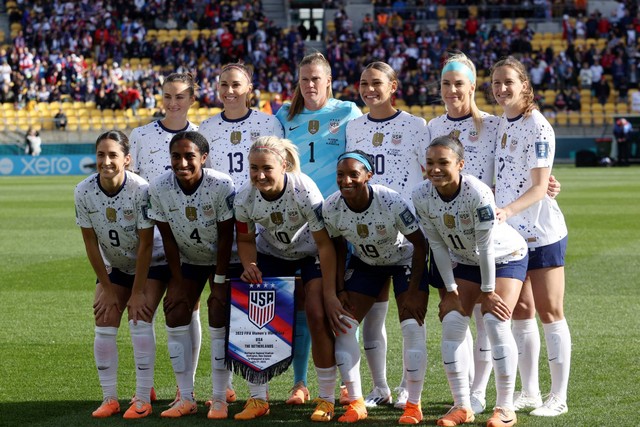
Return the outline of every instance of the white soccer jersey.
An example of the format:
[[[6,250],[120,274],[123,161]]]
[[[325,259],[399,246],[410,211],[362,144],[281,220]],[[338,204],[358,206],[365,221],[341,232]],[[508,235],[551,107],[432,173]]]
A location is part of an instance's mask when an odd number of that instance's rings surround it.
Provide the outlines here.
[[[198,131],[198,126],[189,121],[185,128],[178,131],[169,130],[162,125],[160,121],[155,121],[146,125],[133,129],[129,137],[131,148],[131,169],[149,182],[166,172],[171,170],[170,154],[169,149],[169,142],[177,133],[185,131]]]
[[[535,168],[552,168],[555,152],[555,134],[550,124],[538,110],[534,110],[529,118],[519,117],[510,121],[503,115],[499,124],[496,151],[496,202],[499,207],[504,207],[522,196],[532,185],[531,170]],[[545,194],[543,199],[517,214],[507,220],[526,240],[530,248],[548,245],[559,241],[568,235],[564,218],[556,201]]]
[[[347,206],[339,191],[332,194],[325,202],[323,209],[323,215],[327,229],[331,237],[342,236],[354,246],[355,255],[366,264],[378,266],[411,265],[413,250],[413,245],[404,237],[418,230],[419,226],[411,206],[400,194],[393,190],[380,185],[373,184],[369,186],[370,196],[370,205],[362,212],[354,212]]]
[[[346,150],[350,151],[358,149],[374,156],[375,163],[374,167],[376,171],[370,183],[383,185],[396,191],[409,201],[411,197],[411,190],[423,180],[423,170],[426,166],[426,152],[430,140],[429,131],[423,118],[417,117],[403,111],[400,111],[389,119],[379,120],[371,118],[369,114],[352,120],[347,123],[346,134]]]
[[[76,187],[74,192],[76,213],[76,224],[84,228],[93,228],[96,234],[103,259],[106,265],[118,269],[127,274],[134,274],[135,270],[139,240],[137,230],[150,228],[154,226],[154,222],[147,217],[148,191],[148,182],[127,170],[122,188],[114,195],[107,195],[99,184],[99,174],[93,174],[79,183]]]
[[[233,201],[235,190],[231,178],[227,175],[212,169],[203,168],[203,180],[194,192],[186,194],[179,184],[177,179],[172,171],[164,174],[152,181],[149,190],[150,198],[149,217],[161,222],[169,223],[178,246],[182,262],[197,265],[215,265],[217,261],[217,252],[218,238],[217,223],[225,221],[233,217]]]
[[[480,265],[477,236],[475,231],[486,230],[492,230],[495,263],[503,263],[523,259],[527,253],[527,246],[524,240],[517,231],[505,223],[499,224],[495,217],[495,205],[493,193],[489,187],[476,178],[463,173],[459,192],[452,201],[443,201],[431,181],[425,181],[413,190],[413,202],[420,222],[430,242],[438,238],[442,239],[449,249],[450,256],[453,261],[468,265]]]
[[[457,119],[451,118],[445,114],[431,120],[428,124],[432,141],[437,137],[452,134],[458,138],[463,145],[465,150],[464,160],[465,158],[464,172],[474,176],[489,186],[493,187],[495,156],[495,145],[499,118],[481,111],[483,125],[479,134],[471,115]]]
[[[242,187],[249,179],[249,164],[248,157],[249,149],[259,136],[271,136],[284,137],[284,132],[281,123],[272,115],[251,109],[245,117],[235,120],[226,119],[223,112],[207,119],[200,124],[199,132],[205,136],[210,146],[210,152],[206,162],[206,166],[228,174],[233,178],[236,188]]]
[[[322,215],[323,198],[316,184],[305,174],[285,173],[285,188],[282,195],[277,200],[269,201],[264,199],[259,190],[248,182],[239,191],[235,200],[235,212],[238,223],[247,223],[247,232],[255,232],[257,249],[261,253],[288,260],[295,260],[310,256],[315,256],[319,253],[311,232],[321,231],[324,227]]]

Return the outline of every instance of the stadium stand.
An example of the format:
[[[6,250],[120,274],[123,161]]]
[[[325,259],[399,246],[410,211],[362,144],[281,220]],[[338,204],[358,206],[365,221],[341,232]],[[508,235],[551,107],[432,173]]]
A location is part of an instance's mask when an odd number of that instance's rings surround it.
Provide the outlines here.
[[[194,0],[177,3],[164,0],[127,2],[120,0],[106,0],[101,2],[24,0],[5,2],[10,34],[0,33],[0,126],[9,131],[24,132],[30,125],[46,130],[54,130],[53,117],[61,107],[69,119],[66,131],[100,129],[112,126],[133,128],[151,119],[159,104],[161,76],[174,71],[195,71],[201,87],[197,106],[191,110],[194,123],[221,111],[215,84],[220,66],[227,62],[242,61],[254,67],[254,87],[260,91],[258,104],[270,101],[269,84],[275,80],[282,88],[282,100],[289,99],[295,85],[295,65],[305,52],[305,40],[296,25],[280,29],[265,15],[261,1],[239,0],[214,2]],[[640,79],[638,68],[638,34],[640,26],[636,1],[624,0],[609,18],[596,10],[587,13],[586,1],[516,1],[490,0],[477,4],[462,0],[429,2],[377,0],[366,16],[349,17],[345,2],[329,1],[321,38],[338,84],[336,96],[360,102],[357,90],[360,70],[372,60],[384,60],[398,71],[401,83],[395,105],[427,118],[444,112],[437,95],[440,66],[450,51],[462,50],[474,59],[478,69],[479,108],[496,113],[490,94],[482,96],[490,87],[488,78],[491,64],[504,55],[515,54],[529,66],[543,112],[557,125],[578,126],[599,126],[613,115],[628,113]],[[558,32],[535,32],[530,22],[557,21]],[[555,104],[560,93],[580,107],[569,109]]]

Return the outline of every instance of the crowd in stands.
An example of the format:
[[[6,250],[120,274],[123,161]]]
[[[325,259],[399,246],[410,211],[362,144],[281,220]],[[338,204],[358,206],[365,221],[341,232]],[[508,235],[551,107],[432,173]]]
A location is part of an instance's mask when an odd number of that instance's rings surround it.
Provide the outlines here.
[[[261,1],[243,0],[229,1],[187,0],[176,2],[164,0],[107,0],[92,2],[81,0],[23,0],[9,18],[22,26],[8,49],[0,49],[0,102],[12,102],[20,109],[35,101],[94,101],[100,109],[155,109],[162,76],[174,71],[197,71],[201,106],[220,107],[215,84],[220,67],[226,63],[240,61],[253,65],[255,90],[279,93],[282,100],[290,99],[295,85],[295,65],[304,55],[306,37],[317,37],[296,24],[285,30],[273,25],[263,14]],[[637,2],[632,0],[620,1],[618,11],[607,17],[597,11],[587,14],[584,2],[544,1],[539,0],[515,2],[551,16],[562,13],[562,36],[567,48],[553,50],[553,46],[533,49],[534,32],[529,25],[507,27],[485,13],[490,7],[508,4],[502,0],[488,0],[472,10],[466,0],[428,2],[379,0],[374,3],[375,14],[366,14],[358,31],[339,0],[331,2],[336,11],[332,22],[323,33],[328,58],[333,67],[333,89],[337,96],[362,104],[357,91],[359,75],[364,66],[373,60],[385,60],[399,73],[401,85],[396,95],[409,106],[439,104],[438,81],[442,63],[452,51],[463,51],[473,59],[482,77],[496,60],[509,54],[516,54],[528,67],[537,90],[552,89],[558,92],[556,100],[545,108],[557,110],[580,110],[580,89],[590,89],[594,97],[604,104],[613,90],[625,101],[629,89],[638,85],[638,35],[640,28]],[[182,39],[163,39],[149,33],[159,29],[210,29]],[[430,22],[446,4],[446,20]],[[605,39],[604,48],[595,46],[594,39]],[[578,18],[569,18],[568,13],[579,13]],[[137,58],[134,66],[128,61]]]
[[[293,92],[293,67],[304,55],[304,42],[295,27],[286,32],[271,23],[263,14],[261,2],[252,0],[222,1],[193,0],[189,1],[144,0],[64,1],[25,0],[19,3],[19,12],[11,12],[10,21],[21,24],[22,29],[13,40],[10,48],[0,50],[0,102],[14,102],[19,109],[33,101],[42,102],[66,99],[74,101],[95,101],[98,108],[155,108],[155,95],[160,93],[161,76],[176,71],[197,71],[200,88],[200,104],[206,106],[218,106],[215,83],[220,67],[225,63],[241,61],[254,66],[254,87],[266,90],[270,82],[279,81],[285,97]],[[166,40],[150,35],[150,30],[211,29],[194,37]],[[132,66],[128,61],[132,58],[143,59]]]

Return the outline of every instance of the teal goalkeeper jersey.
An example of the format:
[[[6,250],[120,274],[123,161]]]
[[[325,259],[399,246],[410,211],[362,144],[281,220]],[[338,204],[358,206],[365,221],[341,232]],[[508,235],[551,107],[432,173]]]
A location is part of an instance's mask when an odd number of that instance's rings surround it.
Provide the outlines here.
[[[325,198],[334,192],[338,190],[336,183],[336,160],[345,151],[346,141],[346,124],[349,120],[359,117],[362,113],[355,103],[331,98],[323,108],[316,111],[304,110],[290,121],[287,120],[290,104],[285,104],[276,115],[284,127],[285,137],[293,142],[299,150],[302,172],[309,176],[316,184]]]

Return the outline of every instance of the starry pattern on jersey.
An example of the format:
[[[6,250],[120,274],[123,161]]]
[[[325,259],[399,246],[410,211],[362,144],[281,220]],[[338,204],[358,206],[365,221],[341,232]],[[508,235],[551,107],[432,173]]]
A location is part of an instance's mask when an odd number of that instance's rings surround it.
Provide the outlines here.
[[[97,237],[101,254],[106,265],[120,270],[128,274],[134,274],[139,240],[137,230],[154,227],[154,222],[147,217],[148,193],[148,183],[143,179],[127,170],[122,188],[115,195],[107,195],[99,184],[99,174],[94,174],[80,182],[76,187],[74,193],[76,213],[76,225],[85,228],[93,228]]]
[[[346,152],[358,149],[374,156],[374,173],[371,183],[383,185],[394,190],[410,201],[411,195],[411,190],[423,180],[423,171],[426,166],[426,153],[430,139],[429,132],[424,119],[399,110],[395,115],[390,118],[382,120],[376,120],[367,115],[351,121],[347,125]]]
[[[425,181],[413,191],[413,201],[420,223],[426,232],[435,231],[442,239],[448,247],[451,259],[455,262],[470,265],[479,265],[479,252],[475,234],[476,230],[493,230],[493,239],[495,262],[502,263],[521,259],[526,255],[527,247],[522,237],[511,227],[505,223],[499,224],[495,217],[495,204],[493,194],[490,188],[475,177],[463,173],[460,191],[452,201],[443,201],[430,181]]]
[[[321,193],[311,178],[303,174],[286,173],[285,189],[282,195],[276,200],[271,201],[265,200],[257,189],[249,183],[245,184],[239,191],[235,201],[236,220],[241,223],[246,223],[248,227],[248,232],[255,232],[257,250],[265,254],[288,260],[295,260],[310,256],[318,256],[317,247],[311,233],[322,230],[325,225],[321,214],[323,201]]]
[[[317,111],[304,110],[290,121],[286,118],[291,104],[285,104],[278,112],[276,116],[283,126],[286,138],[292,141],[298,148],[302,172],[312,178],[325,197],[338,190],[336,182],[336,165],[337,159],[345,150],[346,124],[351,120],[363,115],[354,102],[337,100],[331,97],[324,107]]]
[[[505,206],[520,198],[533,184],[530,171],[535,168],[552,168],[555,154],[555,133],[548,121],[538,110],[534,110],[530,116],[526,118],[521,116],[510,120],[503,115],[498,128],[498,143],[496,147],[496,187],[495,192],[497,206]],[[563,239],[567,234],[565,220],[556,201],[545,195],[544,199],[506,220],[527,240],[530,248],[548,245]]]
[[[248,155],[250,147],[259,136],[271,136],[284,137],[284,132],[281,123],[273,116],[256,110],[250,110],[245,117],[235,120],[226,119],[223,112],[207,119],[200,124],[199,132],[206,137],[210,147],[210,154],[206,161],[206,166],[230,175],[234,181],[236,188],[242,187],[249,179],[249,164]]]
[[[198,131],[198,126],[189,121],[185,128],[177,131],[173,131],[166,128],[162,125],[160,121],[155,121],[146,125],[134,129],[131,133],[129,137],[131,148],[131,167],[133,171],[137,173],[149,182],[166,172],[171,170],[170,154],[169,149],[169,141],[178,133],[184,131]]]
[[[182,262],[197,265],[215,265],[217,258],[218,235],[217,228],[217,223],[233,218],[233,200],[235,192],[233,182],[229,176],[215,170],[204,168],[203,173],[203,178],[197,189],[190,194],[186,194],[180,186],[173,172],[168,172],[153,180],[149,189],[150,198],[148,214],[152,218],[158,221],[168,223],[176,240]]]
[[[494,178],[495,149],[497,130],[500,118],[481,111],[483,126],[480,132],[477,131],[471,115],[456,119],[450,118],[445,114],[431,120],[428,125],[432,142],[437,136],[452,135],[457,137],[463,145],[465,150],[465,159],[464,172],[474,176],[489,186],[493,186]]]
[[[369,206],[364,212],[354,212],[347,205],[339,192],[334,193],[328,198],[323,206],[323,215],[327,229],[331,237],[343,236],[346,240],[352,244],[356,255],[359,259],[370,265],[382,266],[401,265],[411,265],[413,245],[404,237],[420,229],[411,206],[402,196],[393,190],[380,185],[373,184],[369,188],[373,195]]]

